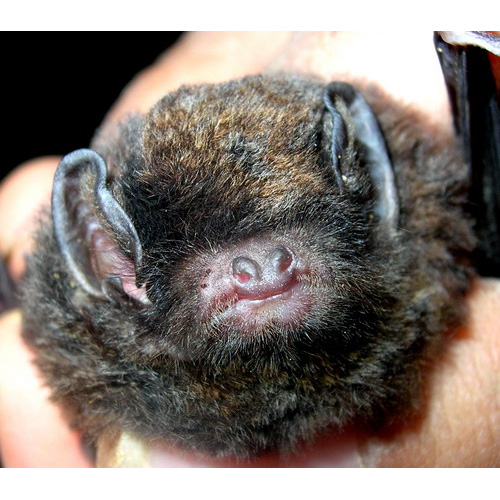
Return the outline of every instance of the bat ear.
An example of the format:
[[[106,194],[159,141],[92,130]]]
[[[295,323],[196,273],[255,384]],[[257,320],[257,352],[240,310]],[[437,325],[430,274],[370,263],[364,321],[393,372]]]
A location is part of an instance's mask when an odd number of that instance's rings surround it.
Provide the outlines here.
[[[354,126],[356,138],[363,148],[363,157],[368,169],[376,195],[374,210],[381,224],[385,225],[391,231],[396,229],[399,216],[399,204],[392,163],[381,128],[375,115],[370,106],[359,92],[349,84],[342,82],[332,82],[326,86],[323,96],[325,105],[332,118],[332,134],[331,155],[336,178],[342,188],[343,183],[339,165],[345,145],[346,131],[344,121],[335,104],[336,100],[340,98],[346,105],[351,117]]]
[[[141,244],[134,226],[128,216],[106,186],[107,172],[106,163],[100,155],[89,149],[82,149],[65,156],[59,165],[55,175],[52,196],[52,215],[56,240],[63,256],[75,280],[92,296],[103,298],[108,296],[117,289],[144,304],[149,304],[144,286],[139,287],[136,281],[136,268],[140,265],[142,256]]]

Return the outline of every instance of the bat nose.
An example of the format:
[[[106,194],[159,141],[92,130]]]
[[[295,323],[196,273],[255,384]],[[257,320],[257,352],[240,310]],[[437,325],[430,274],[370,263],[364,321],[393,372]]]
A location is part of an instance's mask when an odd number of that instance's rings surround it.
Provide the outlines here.
[[[307,278],[311,273],[311,262],[308,251],[301,242],[287,235],[279,240],[266,236],[244,239],[203,257],[198,268],[193,268],[199,278],[198,294],[200,318],[204,321],[215,321],[219,328],[225,325],[233,332],[249,334],[264,331],[268,325],[296,326],[303,321],[311,307],[311,294]]]
[[[234,258],[231,263],[234,282],[239,297],[256,300],[261,299],[284,292],[290,287],[294,278],[295,259],[292,251],[285,246],[280,245],[273,248],[266,252],[257,251],[243,255],[239,255]]]

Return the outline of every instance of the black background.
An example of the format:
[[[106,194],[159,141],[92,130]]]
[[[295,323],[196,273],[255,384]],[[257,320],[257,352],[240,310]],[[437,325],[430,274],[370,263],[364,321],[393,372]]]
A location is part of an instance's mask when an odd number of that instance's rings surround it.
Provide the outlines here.
[[[183,32],[125,33],[116,32],[100,33],[44,33],[16,34],[6,39],[2,56],[3,124],[3,157],[0,179],[16,166],[25,161],[42,155],[62,155],[79,148],[88,146],[94,132],[127,83],[141,70],[150,64],[180,36]]]

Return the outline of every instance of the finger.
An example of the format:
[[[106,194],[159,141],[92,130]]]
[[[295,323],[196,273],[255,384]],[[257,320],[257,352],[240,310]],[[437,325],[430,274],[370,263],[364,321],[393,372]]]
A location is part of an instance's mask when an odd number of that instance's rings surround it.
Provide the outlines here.
[[[106,121],[116,122],[132,111],[146,112],[164,95],[184,84],[215,83],[256,73],[265,69],[278,55],[292,35],[291,32],[194,32],[186,34],[151,66],[136,76],[123,92],[118,101],[107,116]]]
[[[48,401],[48,391],[42,385],[35,369],[31,362],[31,356],[20,336],[20,315],[18,311],[0,318],[0,445],[3,464],[8,467],[88,467],[91,463],[82,450],[79,434],[69,429],[55,406]],[[2,216],[2,225],[0,229],[0,252],[7,261],[10,272],[16,280],[22,275],[25,265],[25,257],[31,249],[33,232],[41,210],[49,205],[53,174],[60,159],[53,157],[48,157],[27,162],[9,174],[0,187],[0,212]]]
[[[20,337],[20,312],[14,311],[0,318],[0,442],[2,459],[5,467],[91,467],[91,462],[81,447],[79,434],[69,429],[57,407],[48,401],[48,390],[41,384],[37,373],[31,362],[31,357]]]
[[[31,247],[33,230],[36,226],[38,216],[42,207],[49,205],[53,174],[59,161],[58,157],[48,157],[30,161],[22,165],[9,174],[0,186],[0,211],[2,223],[0,230],[0,254],[8,261],[9,269],[15,279],[20,277],[24,269],[24,260]]]
[[[469,299],[470,312],[467,324],[450,341],[440,358],[434,361],[427,389],[428,394],[419,420],[392,436],[370,440],[363,448],[364,464],[370,466],[397,467],[498,467],[500,463],[500,414],[499,410],[500,364],[500,280],[478,280]]]

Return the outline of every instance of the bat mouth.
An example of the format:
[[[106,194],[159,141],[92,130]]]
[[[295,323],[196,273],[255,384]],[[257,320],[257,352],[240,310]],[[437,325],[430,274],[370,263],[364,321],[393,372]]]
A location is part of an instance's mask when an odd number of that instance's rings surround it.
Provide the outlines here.
[[[302,283],[298,282],[289,286],[286,290],[258,298],[243,298],[235,294],[231,297],[224,298],[214,303],[208,312],[209,325],[217,329],[222,325],[229,325],[239,333],[248,335],[262,332],[271,325],[283,328],[297,328],[303,323],[312,305],[312,295]]]

